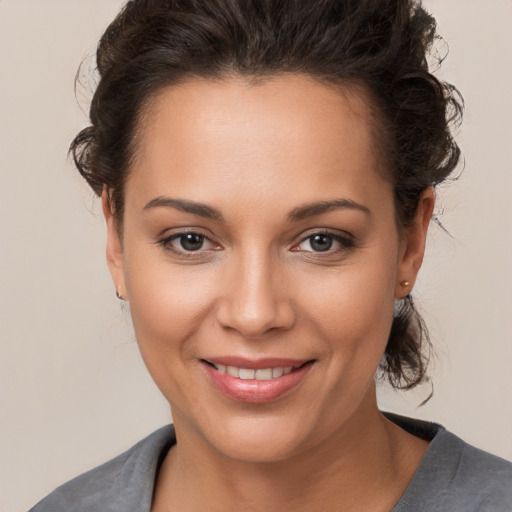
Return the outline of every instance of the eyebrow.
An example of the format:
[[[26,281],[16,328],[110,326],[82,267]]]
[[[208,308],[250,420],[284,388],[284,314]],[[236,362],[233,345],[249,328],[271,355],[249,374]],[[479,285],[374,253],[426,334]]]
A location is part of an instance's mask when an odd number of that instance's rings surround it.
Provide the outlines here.
[[[288,221],[298,221],[313,216],[339,209],[348,209],[361,211],[365,213],[366,215],[371,216],[371,210],[367,207],[350,199],[342,198],[333,200],[309,203],[293,209],[288,215]]]
[[[224,221],[224,218],[221,212],[217,209],[202,203],[178,199],[163,197],[157,197],[148,202],[143,209],[148,210],[152,208],[163,207],[170,207],[184,212],[219,221]]]
[[[287,215],[288,221],[293,222],[299,221],[317,215],[339,209],[348,209],[361,211],[371,217],[371,210],[367,207],[352,200],[344,198],[332,200],[308,203],[295,208]],[[220,210],[205,204],[181,199],[162,197],[157,197],[148,202],[144,207],[144,210],[161,207],[173,208],[184,212],[219,221],[224,221],[224,218]]]

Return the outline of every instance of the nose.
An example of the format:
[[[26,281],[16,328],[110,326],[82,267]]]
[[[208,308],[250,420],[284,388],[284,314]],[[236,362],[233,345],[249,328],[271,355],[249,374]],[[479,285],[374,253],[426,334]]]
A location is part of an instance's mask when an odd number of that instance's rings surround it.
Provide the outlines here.
[[[229,270],[224,277],[222,298],[218,301],[217,320],[223,328],[236,331],[241,335],[247,338],[258,338],[271,331],[291,329],[295,321],[295,314],[292,301],[293,291],[284,278],[283,273],[278,264],[272,264],[270,259],[256,254],[252,254],[238,260],[235,265],[231,265]]]

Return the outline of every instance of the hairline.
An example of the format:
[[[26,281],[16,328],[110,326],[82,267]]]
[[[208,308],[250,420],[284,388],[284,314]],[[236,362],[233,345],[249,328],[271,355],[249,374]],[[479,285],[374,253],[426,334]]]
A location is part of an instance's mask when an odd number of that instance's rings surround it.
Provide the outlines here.
[[[257,87],[277,78],[289,76],[300,76],[309,78],[343,96],[349,103],[352,113],[368,122],[371,138],[371,143],[376,155],[376,164],[375,171],[395,187],[393,173],[391,169],[392,161],[390,143],[391,138],[386,132],[384,115],[379,106],[376,96],[364,80],[355,77],[339,78],[306,71],[296,71],[283,69],[267,71],[245,73],[227,66],[222,72],[213,73],[184,72],[174,78],[155,85],[142,97],[135,113],[132,132],[128,150],[128,161],[125,171],[125,177],[121,190],[116,192],[122,196],[122,211],[114,213],[119,231],[122,235],[126,189],[134,168],[140,155],[140,144],[145,127],[154,113],[160,98],[170,89],[183,85],[196,82],[226,83],[232,80],[241,80],[249,87]],[[394,207],[397,226],[400,231],[403,227],[396,203]]]

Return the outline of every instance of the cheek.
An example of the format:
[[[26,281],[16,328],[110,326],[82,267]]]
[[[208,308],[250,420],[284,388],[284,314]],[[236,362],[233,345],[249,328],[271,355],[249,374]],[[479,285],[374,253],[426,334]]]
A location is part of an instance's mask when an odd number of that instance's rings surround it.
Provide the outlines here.
[[[375,365],[379,362],[385,349],[393,317],[396,264],[392,254],[388,257],[382,254],[359,260],[357,264],[347,266],[332,273],[319,274],[315,279],[307,282],[302,294],[303,311],[307,311],[308,318],[313,323],[323,339],[327,340],[333,353],[338,353],[346,362],[350,361],[356,367],[361,364]]]
[[[172,406],[181,409],[186,396],[192,391],[188,372],[194,368],[197,362],[194,356],[197,352],[196,348],[197,332],[203,326],[208,315],[211,302],[208,284],[192,267],[177,267],[164,263],[152,264],[147,258],[145,261],[133,259],[126,269],[126,285],[129,296],[131,316],[139,350],[146,366],[156,385]]]
[[[136,246],[133,249],[126,247],[125,276],[133,323],[139,345],[144,356],[149,356],[159,358],[167,353],[185,350],[189,346],[184,343],[199,329],[211,306],[211,295],[215,288],[202,268],[192,265],[174,265],[167,261],[166,256],[163,252],[155,257],[155,248],[144,249]]]

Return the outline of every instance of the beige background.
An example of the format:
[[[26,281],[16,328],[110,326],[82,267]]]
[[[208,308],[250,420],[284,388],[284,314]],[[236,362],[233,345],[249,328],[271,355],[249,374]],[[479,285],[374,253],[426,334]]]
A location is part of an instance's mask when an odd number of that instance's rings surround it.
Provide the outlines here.
[[[118,0],[0,0],[0,348],[0,512],[21,512],[65,480],[123,451],[143,436],[171,419],[166,405],[140,361],[128,316],[119,306],[104,263],[104,230],[97,203],[66,159],[67,144],[87,120],[73,97],[73,78],[81,58],[94,51],[95,42],[122,3]],[[467,162],[462,179],[442,193],[443,221],[453,238],[434,228],[426,261],[416,292],[430,325],[439,358],[433,369],[435,395],[424,408],[416,408],[430,389],[404,395],[382,390],[380,404],[387,409],[440,422],[470,442],[512,460],[512,404],[510,319],[512,315],[512,210],[511,93],[511,0],[430,0],[426,4],[437,16],[441,31],[451,47],[442,75],[459,86],[467,102],[466,122],[459,137]]]

